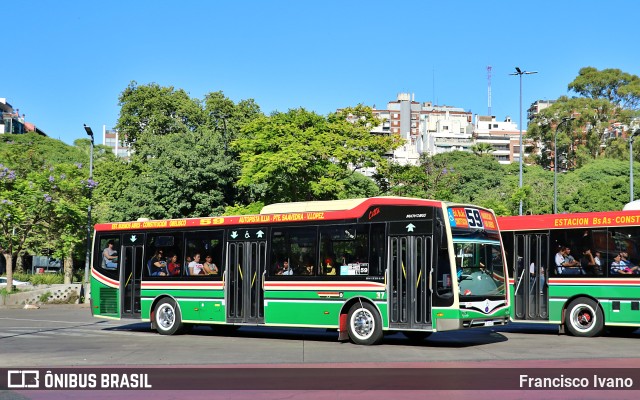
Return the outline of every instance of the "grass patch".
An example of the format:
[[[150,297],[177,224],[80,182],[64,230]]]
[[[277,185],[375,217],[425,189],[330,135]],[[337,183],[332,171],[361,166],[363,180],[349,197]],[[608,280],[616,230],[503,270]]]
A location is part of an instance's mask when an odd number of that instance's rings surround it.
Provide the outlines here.
[[[52,294],[51,292],[47,291],[39,296],[39,301],[42,303],[47,303]]]
[[[8,292],[6,287],[1,288],[0,291],[0,296],[5,296],[10,294],[14,294],[22,291],[17,287],[14,286],[14,288],[11,292],[11,293]]]
[[[59,273],[29,274],[25,273],[14,273],[12,278],[22,281],[29,282],[33,285],[39,285],[64,284],[64,272],[62,271]],[[77,270],[72,277],[72,282],[83,282],[84,270]]]

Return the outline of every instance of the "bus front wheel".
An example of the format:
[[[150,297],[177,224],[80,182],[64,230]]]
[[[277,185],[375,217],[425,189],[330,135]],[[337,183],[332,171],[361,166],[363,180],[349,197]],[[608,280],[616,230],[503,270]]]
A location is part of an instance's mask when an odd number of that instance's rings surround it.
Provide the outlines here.
[[[567,308],[565,312],[565,325],[569,333],[574,336],[587,337],[593,337],[598,336],[602,333],[604,325],[604,317],[600,308],[596,302],[587,298],[579,298],[572,301]]]
[[[183,327],[180,311],[173,299],[166,298],[159,301],[154,313],[154,317],[157,333],[164,335],[172,335],[181,331]]]
[[[379,314],[375,307],[368,303],[356,303],[351,308],[348,314],[348,328],[349,336],[353,342],[357,344],[368,345],[378,344],[383,338],[381,319]]]

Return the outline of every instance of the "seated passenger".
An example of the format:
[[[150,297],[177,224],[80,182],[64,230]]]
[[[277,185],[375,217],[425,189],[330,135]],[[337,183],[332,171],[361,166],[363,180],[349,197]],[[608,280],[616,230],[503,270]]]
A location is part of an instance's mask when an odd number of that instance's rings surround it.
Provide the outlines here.
[[[196,253],[193,258],[193,261],[190,262],[188,266],[189,271],[189,275],[193,276],[197,275],[201,275],[203,270],[203,266],[200,262],[200,254]]]
[[[325,259],[325,261],[326,266],[324,268],[324,274],[330,276],[336,275],[336,270],[332,264],[332,262],[330,258]]]
[[[149,275],[152,276],[164,276],[168,275],[167,265],[165,260],[163,258],[163,250],[158,249],[148,263]]]
[[[578,275],[583,274],[582,270],[578,261],[572,258],[569,253],[570,249],[568,247],[562,246],[558,252],[555,257],[556,270],[559,275]]]
[[[583,271],[584,271],[590,275],[602,275],[596,262],[594,257],[589,248],[586,248],[583,252],[580,261],[580,265]]]
[[[293,270],[290,268],[289,261],[285,260],[284,262],[283,260],[283,268],[275,273],[278,275],[293,275]]]
[[[178,262],[178,256],[174,254],[172,256],[168,265],[168,269],[169,275],[173,276],[177,276],[180,275],[181,271],[181,266]]]
[[[310,264],[308,264],[302,272],[302,275],[308,276],[312,276],[315,274],[314,270],[314,266]]]
[[[623,258],[622,253],[618,253],[614,258],[614,260],[611,265],[610,271],[611,275],[632,275],[638,273],[639,267],[637,266],[629,267]]]
[[[203,265],[202,273],[205,275],[217,275],[219,271],[217,266],[212,262],[212,256],[208,254],[205,258],[205,262]]]

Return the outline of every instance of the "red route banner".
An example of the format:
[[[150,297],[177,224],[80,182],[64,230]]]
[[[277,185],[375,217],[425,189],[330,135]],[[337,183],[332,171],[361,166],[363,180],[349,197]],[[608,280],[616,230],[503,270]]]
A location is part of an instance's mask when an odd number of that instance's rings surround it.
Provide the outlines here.
[[[459,207],[453,207],[455,208],[451,208],[455,221],[455,226],[461,228],[467,228],[469,227],[467,217],[465,212],[465,208]]]

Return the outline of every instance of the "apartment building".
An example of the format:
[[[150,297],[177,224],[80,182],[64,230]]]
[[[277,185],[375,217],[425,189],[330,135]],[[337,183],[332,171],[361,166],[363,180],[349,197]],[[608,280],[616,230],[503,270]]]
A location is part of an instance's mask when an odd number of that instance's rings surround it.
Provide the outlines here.
[[[393,152],[389,157],[402,164],[417,164],[421,154],[425,153],[432,155],[444,152],[457,150],[468,151],[473,144],[472,131],[472,114],[461,108],[446,106],[438,106],[428,102],[422,103],[416,102],[414,94],[404,93],[399,93],[394,101],[389,102],[386,109],[373,109],[373,114],[385,122],[372,130],[372,133],[385,134],[395,134],[404,139],[405,144]]]
[[[543,110],[549,107],[554,104],[557,100],[538,100],[533,103],[532,103],[527,111],[527,119],[529,123],[531,122],[533,118]]]
[[[497,121],[495,116],[484,116],[476,115],[475,119],[473,136],[476,143],[486,143],[491,145],[494,150],[490,154],[496,158],[502,164],[508,164],[514,162],[519,162],[519,138],[520,132],[515,124],[508,115],[504,121]],[[523,136],[527,133],[523,131]]]
[[[128,160],[131,155],[132,150],[127,146],[123,139],[124,139],[118,132],[117,130],[113,129],[110,130],[106,129],[106,125],[103,125],[103,145],[110,147],[115,155]]]
[[[47,136],[46,133],[41,130],[34,124],[26,121],[24,113],[20,116],[19,109],[15,109],[7,102],[6,98],[0,98],[0,111],[1,115],[0,124],[0,134],[23,134],[29,132],[35,132],[43,136]]]

